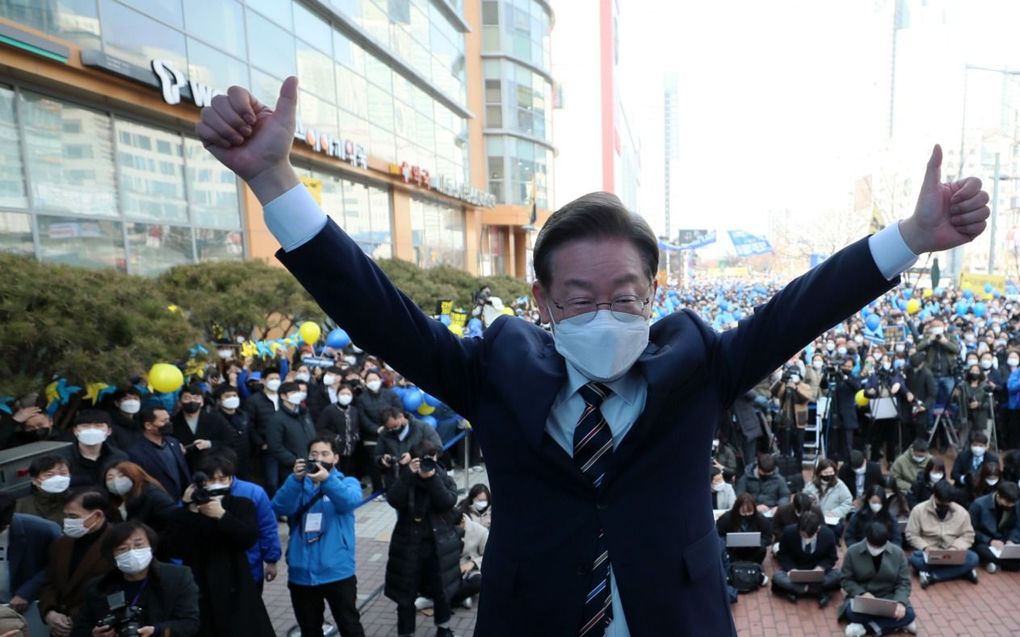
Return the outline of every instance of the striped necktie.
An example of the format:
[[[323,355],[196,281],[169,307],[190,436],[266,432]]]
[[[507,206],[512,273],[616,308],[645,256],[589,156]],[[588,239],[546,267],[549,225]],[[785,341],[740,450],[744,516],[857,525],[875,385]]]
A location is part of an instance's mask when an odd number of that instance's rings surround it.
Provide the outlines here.
[[[585,402],[585,408],[574,431],[574,463],[590,479],[597,490],[601,485],[613,451],[612,433],[601,412],[600,406],[613,390],[598,382],[591,382],[580,388],[579,392]],[[610,579],[610,563],[603,530],[599,529],[596,557],[593,562],[589,592],[586,598],[581,626],[578,633],[579,637],[602,636],[613,618]]]

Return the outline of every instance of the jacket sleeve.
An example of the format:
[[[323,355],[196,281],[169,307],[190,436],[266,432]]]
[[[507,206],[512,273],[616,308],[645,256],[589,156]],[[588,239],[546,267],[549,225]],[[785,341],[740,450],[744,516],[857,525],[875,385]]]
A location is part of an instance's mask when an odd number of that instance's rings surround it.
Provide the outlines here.
[[[96,589],[96,581],[92,581],[86,588],[84,600],[78,611],[73,617],[73,625],[70,637],[91,637],[92,630],[96,623],[103,617],[105,609],[104,598]]]
[[[858,577],[855,567],[855,561],[849,552],[844,558],[841,570],[841,586],[848,598],[852,598],[861,595],[867,591],[866,587],[857,579]]]
[[[341,478],[339,474],[332,471],[328,478],[323,482],[321,487],[329,498],[330,503],[339,515],[353,511],[360,503],[362,498],[361,486],[357,479],[350,477]]]
[[[471,558],[477,568],[481,571],[482,564],[489,535],[489,529],[479,524],[478,525],[481,530],[479,532],[478,541],[473,551],[473,554]]]
[[[957,456],[954,461],[951,473],[952,480],[957,483],[961,482],[965,474],[969,472],[964,461],[964,456],[968,456],[968,461],[970,454],[965,451]]]
[[[259,537],[258,542],[262,561],[273,563],[278,561],[282,555],[278,524],[268,496],[264,490],[259,490],[254,498],[255,510],[258,526]]]
[[[846,528],[845,535],[845,541],[847,546],[850,546],[862,540],[863,536],[862,529],[860,528],[862,516],[859,510],[851,516]]]
[[[254,504],[250,499],[242,497],[234,497],[223,515],[216,522],[216,527],[221,536],[231,543],[237,548],[245,550],[255,544],[259,538],[259,531]]]
[[[837,504],[830,512],[841,519],[851,512],[853,507],[853,500],[849,490],[846,485],[841,483],[837,485],[835,495],[837,499]]]
[[[823,570],[827,572],[833,569],[838,560],[838,557],[836,544],[838,540],[835,538],[835,534],[833,534],[833,540],[825,554],[819,557],[818,564]]]
[[[778,557],[782,570],[789,572],[797,567],[790,554],[796,547],[792,545],[791,535],[784,530],[780,540],[780,549]]]
[[[738,327],[717,336],[714,349],[707,356],[711,376],[718,379],[724,404],[729,404],[735,397],[782,364],[819,334],[836,324],[899,283],[899,276],[890,282],[880,272],[870,251],[869,240],[865,238],[839,251],[824,262],[790,283],[767,303],[756,309],[752,316],[741,320]]]
[[[429,489],[430,499],[430,505],[433,512],[438,513],[444,513],[451,510],[456,505],[457,497],[457,490],[454,481],[439,469],[431,479],[426,480]]]
[[[324,408],[317,419],[316,426],[317,431],[326,432],[333,434],[340,434],[335,417],[333,416],[337,415],[335,410]]]
[[[296,456],[284,447],[283,440],[284,435],[283,426],[275,416],[267,424],[265,433],[266,443],[271,454],[282,466],[292,466],[296,460]]]
[[[989,544],[994,538],[985,524],[984,509],[979,501],[975,500],[971,505],[969,509],[969,513],[971,518],[971,523],[975,533],[975,543],[980,544]]]
[[[1020,504],[1017,504],[1014,508],[1014,525],[1007,535],[1007,541],[1013,542],[1015,544],[1020,544]]]
[[[292,472],[287,478],[284,483],[276,492],[271,502],[272,508],[278,515],[287,516],[291,516],[296,513],[300,506],[300,501],[303,490],[303,481],[298,479]]]
[[[159,630],[174,636],[189,636],[198,634],[200,623],[199,598],[199,590],[190,569],[183,569],[184,576],[175,588],[177,593],[174,598],[174,605],[170,610],[168,619],[158,622]]]
[[[962,530],[962,533],[955,538],[951,545],[952,548],[958,550],[970,550],[974,544],[975,536],[975,531],[970,519],[969,514],[961,508],[961,513],[965,519]]]
[[[385,494],[388,503],[399,512],[407,507],[413,474],[405,467],[400,467],[397,471],[397,476],[395,481],[390,485]]]
[[[919,505],[911,511],[905,533],[907,541],[912,548],[923,551],[932,545],[921,536],[921,527],[920,520],[923,513]]]
[[[738,496],[747,492],[747,478],[745,473],[738,479],[734,488],[734,492]]]
[[[908,560],[905,554],[901,552],[900,564],[897,575],[897,585],[892,599],[905,606],[909,603],[909,599],[911,588],[911,583],[910,570]]]
[[[18,596],[29,601],[37,600],[40,588],[46,582],[47,572],[46,568],[41,568],[38,572],[28,579],[16,590],[12,592],[12,596]],[[44,543],[47,556],[54,540],[61,536],[61,530],[56,524],[45,519],[43,524],[39,524],[37,528],[31,530],[33,541]]]
[[[44,620],[48,612],[56,609],[59,603],[59,592],[53,583],[61,581],[61,578],[55,569],[55,543],[50,545],[49,558],[45,570],[46,575],[45,580],[39,591],[38,600],[38,608],[39,614]]]

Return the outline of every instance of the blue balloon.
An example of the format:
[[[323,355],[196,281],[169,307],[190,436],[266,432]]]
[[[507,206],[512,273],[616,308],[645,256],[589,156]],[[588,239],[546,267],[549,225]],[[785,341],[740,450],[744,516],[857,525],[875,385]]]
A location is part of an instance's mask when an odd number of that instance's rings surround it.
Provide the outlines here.
[[[993,298],[997,299],[1000,298],[1001,294],[998,290],[993,290],[992,295],[993,293]]]
[[[881,325],[881,321],[880,317],[876,314],[871,314],[866,318],[865,323],[866,327],[871,331],[875,331],[879,329]]]
[[[986,282],[983,289],[986,294],[992,293],[994,287],[990,282]]]
[[[402,399],[404,395],[408,390],[408,388],[398,385],[394,385],[390,390]]]
[[[972,309],[973,313],[976,317],[983,317],[986,313],[987,309],[984,303],[979,302],[974,305]]]
[[[478,318],[472,318],[468,321],[467,326],[469,330],[481,330],[483,326],[481,320]]]
[[[434,408],[439,406],[442,404],[440,400],[429,394],[423,392],[423,399],[425,403],[429,406]]]
[[[913,293],[913,289],[911,288],[905,288],[902,293],[903,297],[908,300],[912,297]]]
[[[402,402],[405,410],[415,412],[421,405],[423,401],[423,394],[418,388],[407,388],[402,398]]]
[[[334,349],[342,349],[350,345],[352,341],[346,332],[339,327],[332,330],[327,334],[326,341],[326,345]]]
[[[964,289],[963,297],[968,300],[972,299],[973,297],[973,291],[969,289],[965,290]]]
[[[907,307],[907,300],[903,298],[899,298],[901,299],[897,299],[896,304],[898,308],[902,311],[906,311]]]
[[[968,305],[963,301],[958,301],[955,307],[956,314],[961,317],[967,315]]]
[[[441,323],[445,326],[450,326],[452,322],[452,320],[450,316],[446,314],[442,314],[444,315],[440,315],[439,319]]]
[[[945,290],[941,287],[937,287],[933,289],[933,294],[938,297],[942,296]]]
[[[417,418],[420,421],[427,424],[433,428],[437,428],[438,422],[433,416],[429,415],[421,416],[423,415],[418,415]]]
[[[743,311],[738,309],[733,312],[733,316],[735,320],[739,321],[740,320],[744,317],[744,315]]]

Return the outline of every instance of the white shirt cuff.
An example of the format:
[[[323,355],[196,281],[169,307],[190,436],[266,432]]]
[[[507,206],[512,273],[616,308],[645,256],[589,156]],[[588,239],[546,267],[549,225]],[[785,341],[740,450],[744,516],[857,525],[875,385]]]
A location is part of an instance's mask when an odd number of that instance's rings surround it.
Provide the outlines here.
[[[873,258],[879,270],[887,280],[891,280],[914,265],[918,259],[918,255],[914,254],[904,240],[901,233],[898,222],[886,227],[869,238],[869,247]]]
[[[289,252],[308,242],[318,234],[326,224],[327,217],[302,183],[264,205],[264,218],[266,225],[285,251]]]

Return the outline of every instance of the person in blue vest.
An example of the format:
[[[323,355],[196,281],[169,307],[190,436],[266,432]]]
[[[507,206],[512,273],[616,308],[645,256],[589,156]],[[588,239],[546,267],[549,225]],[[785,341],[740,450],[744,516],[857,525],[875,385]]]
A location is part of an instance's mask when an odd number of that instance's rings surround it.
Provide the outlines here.
[[[732,329],[720,334],[688,307],[651,323],[652,300],[657,292],[659,244],[649,224],[608,193],[591,193],[563,206],[547,219],[535,242],[533,292],[543,323],[552,324],[552,334],[529,322],[501,315],[477,338],[460,339],[401,293],[357,243],[321,210],[299,180],[289,160],[296,124],[297,78],[286,79],[274,109],[235,85],[204,109],[196,130],[207,150],[247,182],[263,206],[267,226],[282,245],[277,257],[352,339],[474,425],[501,508],[487,548],[485,577],[475,634],[481,637],[509,635],[727,635],[735,632],[722,573],[708,489],[712,437],[723,409],[831,326],[898,284],[900,275],[924,252],[945,250],[971,241],[985,229],[989,198],[976,177],[945,185],[940,179],[941,147],[933,148],[914,215],[840,251],[793,282]],[[633,524],[653,511],[654,524]]]
[[[316,463],[310,467],[303,458],[296,460],[291,474],[273,497],[272,506],[277,515],[286,516],[291,528],[287,552],[288,586],[296,619],[303,637],[323,637],[324,602],[329,604],[341,637],[364,637],[364,632],[357,607],[357,579],[355,575],[355,527],[354,510],[360,503],[362,495],[360,482],[356,478],[344,476],[335,466],[340,458],[335,438],[329,435],[313,438],[308,447],[308,459]]]

